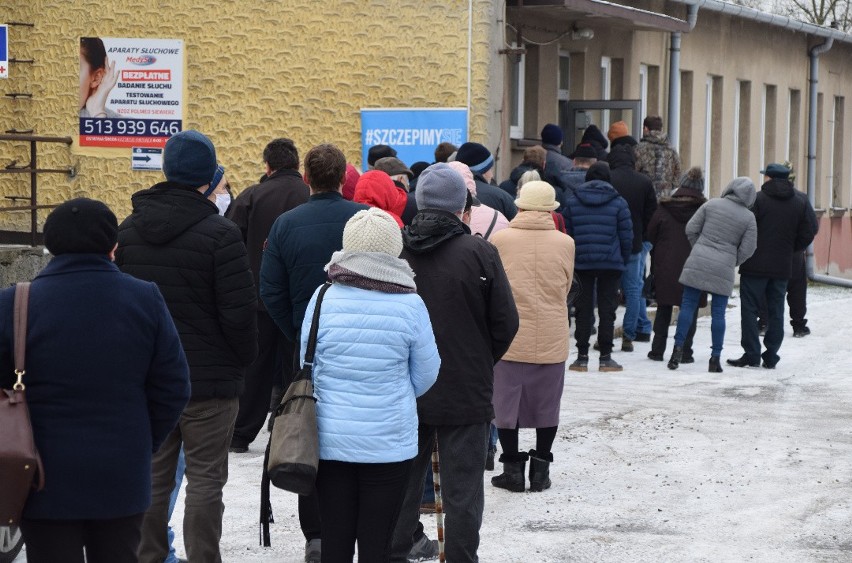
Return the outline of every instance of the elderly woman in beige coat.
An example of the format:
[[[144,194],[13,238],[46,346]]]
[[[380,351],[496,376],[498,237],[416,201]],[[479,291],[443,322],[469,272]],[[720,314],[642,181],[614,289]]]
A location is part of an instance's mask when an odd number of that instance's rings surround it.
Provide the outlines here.
[[[510,348],[494,368],[494,398],[495,418],[502,450],[503,473],[491,479],[494,486],[516,492],[525,491],[525,464],[530,461],[530,491],[541,491],[550,487],[549,466],[553,459],[551,448],[557,431],[565,368],[569,347],[569,332],[567,298],[573,277],[575,248],[573,239],[556,229],[550,212],[558,207],[553,186],[543,181],[532,181],[523,185],[516,203],[520,212],[510,223],[509,228],[494,234],[491,241],[497,248],[509,279],[520,318],[520,328]],[[519,451],[519,428],[536,428],[536,448],[528,453]]]

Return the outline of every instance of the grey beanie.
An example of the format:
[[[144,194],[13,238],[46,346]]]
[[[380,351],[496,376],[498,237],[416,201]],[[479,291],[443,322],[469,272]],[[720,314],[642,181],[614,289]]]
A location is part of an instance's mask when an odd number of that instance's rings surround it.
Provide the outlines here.
[[[426,168],[419,177],[415,194],[415,198],[418,210],[431,209],[436,209],[458,214],[464,210],[468,191],[463,177],[449,165],[445,163],[436,163]]]
[[[704,192],[704,177],[701,168],[696,166],[689,169],[681,178],[679,184],[680,188],[692,189],[703,194]]]

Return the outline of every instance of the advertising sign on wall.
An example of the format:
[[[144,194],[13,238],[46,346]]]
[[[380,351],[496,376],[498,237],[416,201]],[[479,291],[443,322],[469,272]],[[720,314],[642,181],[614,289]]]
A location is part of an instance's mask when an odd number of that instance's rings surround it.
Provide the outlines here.
[[[389,145],[397,151],[397,157],[409,166],[417,161],[434,162],[434,149],[442,142],[449,142],[457,146],[467,141],[467,110],[463,108],[412,108],[386,109],[361,109],[362,144],[362,168],[366,170],[368,149],[375,145]]]
[[[5,24],[0,24],[0,78],[8,78],[8,61],[9,58],[8,53],[8,26]]]
[[[168,39],[132,39],[85,37],[80,39],[79,146],[108,147],[163,147],[169,137],[182,130],[183,102],[184,45],[182,40]]]

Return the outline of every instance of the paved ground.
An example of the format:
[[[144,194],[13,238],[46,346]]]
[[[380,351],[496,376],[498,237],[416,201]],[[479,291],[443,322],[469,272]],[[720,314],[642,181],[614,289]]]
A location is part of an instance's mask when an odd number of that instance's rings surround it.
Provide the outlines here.
[[[794,340],[788,327],[777,370],[725,368],[724,374],[706,373],[709,350],[709,318],[701,318],[696,339],[696,363],[673,372],[645,357],[650,345],[638,344],[634,354],[617,353],[614,357],[626,367],[623,373],[567,373],[561,424],[554,449],[553,488],[542,493],[511,493],[493,488],[486,472],[486,506],[480,553],[482,563],[598,561],[617,562],[698,561],[833,562],[852,561],[852,368],[848,359],[852,329],[852,290],[822,287],[811,289],[808,314],[814,335]],[[226,490],[226,528],[222,543],[225,562],[300,562],[303,541],[299,532],[295,496],[273,491],[276,521],[272,528],[273,548],[258,547],[258,504],[261,445],[258,441],[247,454],[231,456],[231,479]],[[739,357],[739,312],[735,298],[729,311],[725,358]],[[533,431],[522,431],[522,446],[533,447]],[[425,527],[433,530],[434,522],[429,516]],[[180,529],[180,508],[174,519]]]

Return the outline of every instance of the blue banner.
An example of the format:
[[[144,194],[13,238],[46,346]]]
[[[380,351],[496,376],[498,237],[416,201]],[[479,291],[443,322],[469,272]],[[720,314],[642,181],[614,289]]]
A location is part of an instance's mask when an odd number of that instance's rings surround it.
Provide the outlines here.
[[[468,132],[467,121],[467,110],[463,108],[449,108],[433,109],[418,108],[414,109],[361,109],[362,170],[367,170],[367,156],[369,148],[375,145],[389,145],[397,151],[397,157],[409,166],[418,161],[433,162],[435,149],[441,142],[449,142],[457,146],[467,141]]]
[[[4,78],[8,77],[8,29],[7,25],[0,25],[0,78]]]

